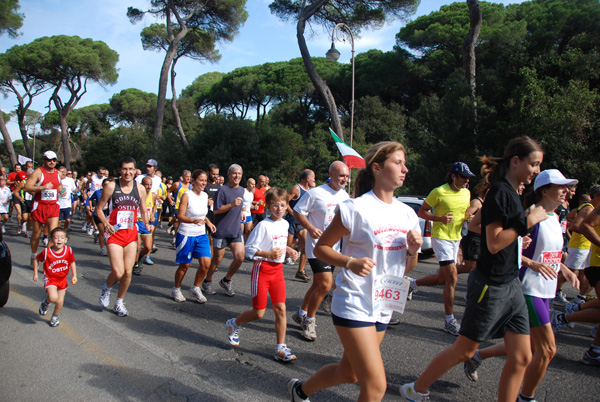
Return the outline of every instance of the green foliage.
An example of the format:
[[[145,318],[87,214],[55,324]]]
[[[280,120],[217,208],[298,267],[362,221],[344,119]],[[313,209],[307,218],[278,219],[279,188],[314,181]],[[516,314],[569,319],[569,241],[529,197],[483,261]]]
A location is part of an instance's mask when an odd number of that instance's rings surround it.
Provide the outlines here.
[[[11,38],[15,38],[21,34],[17,31],[22,27],[24,16],[22,13],[17,13],[20,7],[19,0],[0,0],[0,35],[7,34]]]
[[[110,115],[116,122],[126,124],[133,124],[148,125],[153,123],[156,107],[157,96],[153,93],[149,93],[133,88],[125,89],[118,93],[113,95],[109,101],[110,107]]]

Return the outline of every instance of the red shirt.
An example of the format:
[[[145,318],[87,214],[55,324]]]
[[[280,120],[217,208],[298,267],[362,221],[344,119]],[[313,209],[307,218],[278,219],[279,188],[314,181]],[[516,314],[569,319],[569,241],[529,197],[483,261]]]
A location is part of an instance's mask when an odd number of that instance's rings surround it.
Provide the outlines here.
[[[44,274],[47,278],[58,279],[62,279],[67,277],[69,270],[70,264],[75,261],[75,258],[72,249],[68,246],[64,246],[62,254],[59,255],[54,253],[51,248],[46,248],[35,257],[38,261],[43,263],[43,268]]]
[[[254,213],[258,213],[261,214],[265,212],[265,208],[264,210],[265,204],[265,199],[266,187],[262,187],[262,188],[255,187],[254,196],[254,201],[262,201],[262,203],[260,204],[256,204],[257,209],[254,209]]]
[[[39,168],[41,172],[40,180],[34,185],[39,186],[43,186],[49,183],[52,183],[52,188],[39,191],[34,194],[33,200],[41,204],[49,205],[58,203],[58,189],[61,183],[58,170],[54,168],[53,172],[49,172],[43,168]]]

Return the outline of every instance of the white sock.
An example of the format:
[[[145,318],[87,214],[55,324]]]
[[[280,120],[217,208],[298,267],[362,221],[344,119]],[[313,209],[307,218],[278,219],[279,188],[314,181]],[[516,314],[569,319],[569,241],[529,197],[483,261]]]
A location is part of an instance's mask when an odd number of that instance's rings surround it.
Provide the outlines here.
[[[285,343],[283,344],[277,344],[276,350],[278,350],[286,348],[286,344]]]
[[[446,315],[446,322],[449,322],[455,318],[453,314],[449,315]]]
[[[307,311],[304,310],[300,308],[299,307],[298,312],[299,317],[306,317],[307,315]]]

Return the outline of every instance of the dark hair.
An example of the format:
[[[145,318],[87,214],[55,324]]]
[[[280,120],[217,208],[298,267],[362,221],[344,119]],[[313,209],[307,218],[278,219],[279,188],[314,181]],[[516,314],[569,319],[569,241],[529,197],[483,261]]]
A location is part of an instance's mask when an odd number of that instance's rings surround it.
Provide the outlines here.
[[[306,169],[302,171],[299,177],[300,181],[302,181],[308,179],[313,173],[313,171],[309,169]]]
[[[265,196],[265,205],[269,205],[273,202],[279,200],[284,200],[287,204],[288,198],[287,192],[285,189],[278,187],[271,187],[267,192]]]
[[[129,156],[126,156],[122,158],[121,159],[119,162],[119,168],[122,168],[124,164],[131,163],[133,163],[135,168],[136,163],[135,159],[133,157]]]
[[[67,231],[61,227],[60,226],[53,229],[50,234],[50,238],[52,238],[55,233],[59,232],[63,232],[65,235],[65,237],[68,237]]]
[[[501,179],[506,175],[511,159],[515,156],[522,160],[529,156],[532,153],[537,151],[544,152],[538,142],[528,136],[523,136],[521,137],[513,138],[506,147],[502,158],[487,156],[485,155],[480,158],[484,165],[483,169],[490,169],[490,177],[489,181],[490,185]]]
[[[490,175],[494,168],[485,161],[488,160],[487,156],[483,156],[478,158],[483,164],[480,170],[480,174],[481,178],[480,182],[474,187],[474,192],[482,199],[484,199],[490,187]]]
[[[354,192],[354,196],[358,197],[372,190],[375,180],[372,168],[373,163],[377,163],[383,166],[389,155],[397,151],[405,151],[404,147],[401,143],[393,141],[384,141],[373,145],[367,152],[364,159],[367,166],[359,171],[356,178]]]
[[[524,201],[523,204],[525,208],[527,208],[534,204],[538,203],[542,200],[543,196],[543,190],[548,189],[552,187],[552,183],[548,183],[548,184],[542,186],[533,191],[528,192],[524,197]]]
[[[195,181],[199,176],[203,174],[207,176],[207,174],[204,170],[200,169],[196,169],[192,174],[192,180],[194,180]]]
[[[590,187],[589,192],[590,197],[594,198],[595,195],[600,195],[600,184],[595,184]]]
[[[216,164],[212,163],[208,165],[208,171],[213,171],[211,170],[215,169],[219,170],[219,168]]]

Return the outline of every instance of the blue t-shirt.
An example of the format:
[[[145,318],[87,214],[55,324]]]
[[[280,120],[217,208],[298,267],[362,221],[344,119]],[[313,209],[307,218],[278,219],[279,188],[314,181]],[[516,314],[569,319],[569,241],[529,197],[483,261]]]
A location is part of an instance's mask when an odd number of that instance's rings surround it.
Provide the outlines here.
[[[97,216],[96,212],[95,207],[100,199],[102,194],[102,189],[101,189],[94,191],[94,192],[91,196],[86,199],[85,204],[86,205],[92,207],[93,207],[93,216]],[[107,217],[108,215],[108,207],[103,210],[105,214]],[[107,205],[108,206],[108,202]]]
[[[242,203],[239,205],[222,214],[215,214],[214,223],[216,227],[216,231],[213,237],[218,239],[233,238],[238,237],[242,235],[241,225]],[[231,203],[237,198],[243,198],[244,192],[244,188],[240,186],[233,188],[226,184],[219,188],[215,196],[213,210],[216,211],[224,205]]]

